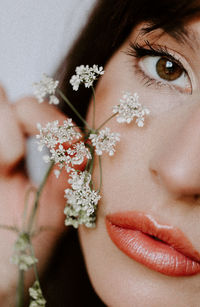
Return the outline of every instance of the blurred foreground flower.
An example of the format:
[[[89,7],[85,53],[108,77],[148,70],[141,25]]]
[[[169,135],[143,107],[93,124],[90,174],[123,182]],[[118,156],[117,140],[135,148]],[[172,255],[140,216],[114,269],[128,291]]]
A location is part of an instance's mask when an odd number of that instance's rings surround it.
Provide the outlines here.
[[[35,281],[34,285],[30,288],[29,289],[29,293],[31,298],[31,302],[29,306],[30,307],[45,307],[46,303],[46,301],[43,296],[40,286],[39,282],[37,281]]]
[[[55,95],[55,91],[59,83],[59,81],[54,81],[53,78],[50,77],[45,74],[43,74],[43,78],[39,83],[35,83],[33,84],[34,88],[34,94],[40,103],[42,103],[47,96],[49,96],[49,103],[57,105],[59,102],[58,98]]]
[[[21,233],[17,239],[14,246],[14,252],[12,256],[11,257],[11,262],[15,264],[19,267],[20,270],[26,271],[32,266],[36,263],[38,262],[37,258],[30,254],[30,245],[29,236],[25,233]]]

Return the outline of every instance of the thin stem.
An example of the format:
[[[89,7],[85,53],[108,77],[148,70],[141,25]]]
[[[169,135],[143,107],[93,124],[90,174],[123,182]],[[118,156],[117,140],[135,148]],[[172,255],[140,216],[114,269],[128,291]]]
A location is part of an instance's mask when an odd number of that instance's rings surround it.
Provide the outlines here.
[[[36,196],[32,212],[31,211],[31,215],[29,219],[28,228],[28,232],[30,235],[32,228],[33,224],[36,213],[38,207],[39,201],[40,196],[45,184],[50,173],[54,165],[54,162],[52,162],[44,177],[44,178],[38,189],[36,193]]]
[[[92,174],[94,162],[94,149],[93,146],[91,151],[92,159],[90,161],[90,163],[88,172],[91,174]]]
[[[92,158],[90,159],[88,159],[85,169],[85,170],[89,171],[90,169],[91,162],[93,158],[94,155],[94,150],[93,146],[89,145],[91,144],[86,143],[86,145],[85,143],[86,147],[88,147],[90,151],[91,156]]]
[[[40,227],[35,231],[30,234],[32,239],[34,237],[35,237],[41,233],[41,232],[46,231],[53,231],[54,230],[55,232],[56,228],[55,227],[47,226],[42,226]]]
[[[25,231],[25,225],[27,212],[28,206],[29,197],[32,191],[35,192],[35,188],[33,187],[28,187],[30,188],[26,191],[25,198],[25,205],[23,215],[22,231]]]
[[[99,126],[96,130],[97,131],[101,129],[107,122],[117,115],[117,113],[115,113],[113,114]]]
[[[92,128],[95,129],[95,91],[93,86],[92,85],[92,89],[93,103],[93,123]]]
[[[76,109],[67,98],[62,92],[60,89],[57,89],[58,94],[62,97],[62,98],[68,105],[79,118],[89,129],[90,130],[91,130],[90,126],[88,124],[85,120]]]
[[[36,263],[34,263],[33,266],[34,271],[36,280],[37,280],[40,285],[39,279],[39,276]],[[35,255],[33,247],[31,241],[30,242],[30,250],[33,257],[34,259],[35,257]]]
[[[24,272],[23,270],[19,270],[18,277],[17,295],[16,300],[16,307],[23,307],[24,305]]]
[[[9,231],[17,232],[18,234],[19,230],[16,226],[15,228],[15,226],[3,225],[0,224],[0,229],[11,230]]]
[[[99,163],[100,177],[100,182],[98,192],[100,192],[102,185],[102,167],[101,160],[101,156],[99,156]]]

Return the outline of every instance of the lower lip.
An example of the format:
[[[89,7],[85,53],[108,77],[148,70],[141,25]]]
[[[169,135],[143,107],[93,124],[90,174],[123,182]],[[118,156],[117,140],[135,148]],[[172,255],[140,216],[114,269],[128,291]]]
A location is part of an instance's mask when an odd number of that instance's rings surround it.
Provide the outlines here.
[[[112,223],[106,218],[106,224],[108,233],[110,237],[117,247],[127,255],[131,258],[140,263],[153,270],[169,276],[188,276],[200,273],[200,264],[177,251],[171,246],[162,242],[156,240],[140,231],[121,227]]]

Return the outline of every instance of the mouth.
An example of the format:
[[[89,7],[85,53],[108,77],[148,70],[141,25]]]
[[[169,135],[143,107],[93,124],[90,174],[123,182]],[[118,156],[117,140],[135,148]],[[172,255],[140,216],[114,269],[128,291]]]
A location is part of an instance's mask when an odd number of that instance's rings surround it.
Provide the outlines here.
[[[130,212],[122,212],[111,214],[106,216],[106,225],[108,233],[111,239],[116,246],[129,257],[138,262],[153,270],[169,276],[191,276],[200,273],[200,254],[195,249],[192,244],[183,233],[180,229],[166,224],[161,224],[148,214],[136,211],[132,211]]]

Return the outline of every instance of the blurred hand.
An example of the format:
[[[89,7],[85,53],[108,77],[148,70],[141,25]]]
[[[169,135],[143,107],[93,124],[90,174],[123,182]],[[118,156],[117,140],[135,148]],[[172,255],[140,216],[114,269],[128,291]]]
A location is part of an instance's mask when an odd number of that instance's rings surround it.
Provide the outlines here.
[[[21,227],[24,204],[25,193],[29,187],[34,185],[28,177],[24,169],[23,164],[25,158],[26,138],[37,134],[36,123],[38,122],[44,125],[48,122],[57,119],[62,122],[66,117],[54,107],[44,103],[40,104],[33,98],[28,97],[20,100],[14,104],[10,104],[3,89],[0,87],[0,196],[0,224]],[[64,189],[68,187],[66,171],[63,171],[58,180],[52,172],[46,184],[41,197],[37,222],[37,226],[49,226],[55,229],[42,232],[33,240],[36,257],[39,259],[38,267],[40,272],[44,269],[47,260],[56,241],[65,228],[64,223],[65,216],[63,212],[65,204],[64,197]],[[15,297],[17,278],[17,267],[10,263],[14,243],[17,237],[15,233],[4,229],[0,229],[0,302],[0,306],[12,306],[12,300]],[[34,280],[29,272],[27,285]],[[7,302],[9,296],[11,301]]]

